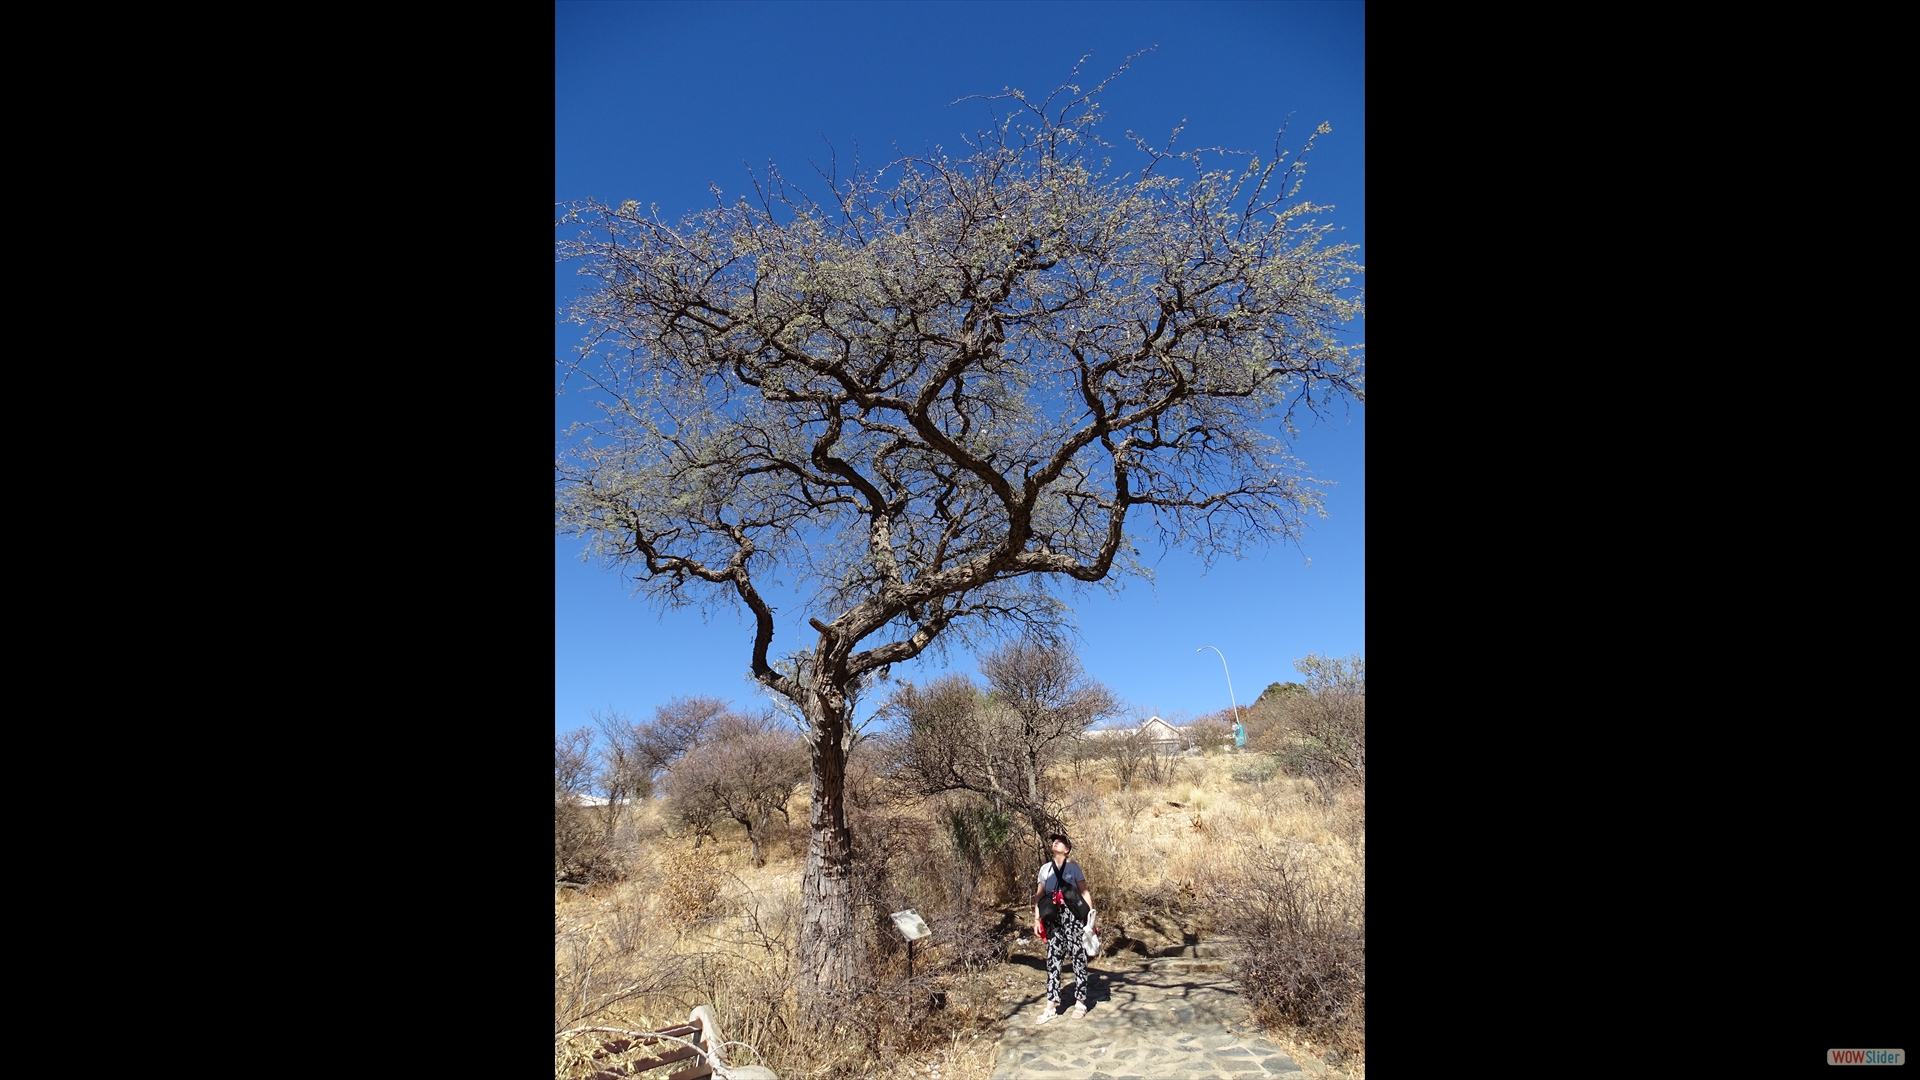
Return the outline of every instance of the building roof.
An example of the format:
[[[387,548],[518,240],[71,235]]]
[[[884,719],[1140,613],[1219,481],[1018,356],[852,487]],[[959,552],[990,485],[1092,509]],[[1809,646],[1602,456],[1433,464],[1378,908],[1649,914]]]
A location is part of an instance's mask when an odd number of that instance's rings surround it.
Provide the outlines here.
[[[1088,734],[1098,737],[1109,737],[1146,731],[1155,741],[1170,741],[1184,738],[1183,729],[1172,724],[1155,715],[1149,718],[1136,728],[1110,728],[1090,730]]]
[[[571,796],[571,802],[575,805],[587,807],[598,807],[608,805],[609,801],[606,797],[579,795]],[[623,797],[618,801],[623,805],[628,804],[631,800]]]

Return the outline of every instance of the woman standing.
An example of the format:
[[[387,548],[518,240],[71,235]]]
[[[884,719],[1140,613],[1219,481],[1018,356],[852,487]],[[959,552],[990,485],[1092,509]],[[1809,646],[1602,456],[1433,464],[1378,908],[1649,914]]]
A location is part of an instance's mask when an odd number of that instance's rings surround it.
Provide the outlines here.
[[[1074,966],[1076,1003],[1071,1015],[1078,1020],[1086,1014],[1087,960],[1084,941],[1085,932],[1092,927],[1094,898],[1080,865],[1068,860],[1072,846],[1064,835],[1055,834],[1050,837],[1052,858],[1040,868],[1035,903],[1035,934],[1047,940],[1047,1006],[1037,1022],[1043,1024],[1058,1015],[1062,966],[1070,955]]]

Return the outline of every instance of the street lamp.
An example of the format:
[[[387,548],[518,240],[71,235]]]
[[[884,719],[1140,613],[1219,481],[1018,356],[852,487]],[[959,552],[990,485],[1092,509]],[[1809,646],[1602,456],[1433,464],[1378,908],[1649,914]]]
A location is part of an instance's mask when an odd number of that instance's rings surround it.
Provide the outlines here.
[[[1239,730],[1238,734],[1244,734],[1244,728],[1238,717],[1237,704],[1231,684],[1230,670],[1228,670],[1227,663],[1222,652],[1213,646],[1203,646],[1196,649],[1197,652],[1213,649],[1222,660],[1223,668],[1229,688],[1230,700],[1234,707],[1235,725]],[[1236,740],[1236,750],[1239,744]]]

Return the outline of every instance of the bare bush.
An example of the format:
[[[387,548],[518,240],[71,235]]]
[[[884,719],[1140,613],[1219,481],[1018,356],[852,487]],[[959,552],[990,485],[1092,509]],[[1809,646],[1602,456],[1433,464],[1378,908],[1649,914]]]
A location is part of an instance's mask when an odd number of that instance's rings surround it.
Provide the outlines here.
[[[609,875],[610,869],[605,858],[607,836],[591,809],[582,804],[582,799],[591,788],[594,772],[593,733],[588,727],[555,734],[555,881],[584,884]]]
[[[991,693],[983,693],[966,675],[956,674],[937,679],[922,688],[906,682],[897,686],[883,710],[906,730],[898,742],[896,777],[903,786],[922,797],[963,790],[987,797],[998,811],[1017,813],[1038,839],[1059,829],[1061,800],[1048,775],[1092,724],[1119,708],[1113,693],[1088,676],[1065,645],[1024,641],[1010,643],[980,658]]]
[[[1110,800],[1109,805],[1121,815],[1123,820],[1130,823],[1139,817],[1153,801],[1151,797],[1139,791],[1123,790]]]
[[[1210,906],[1223,932],[1229,936],[1238,955],[1237,975],[1263,1022],[1294,1024],[1316,1037],[1350,1050],[1365,1050],[1365,866],[1337,863],[1313,845],[1288,841],[1280,848],[1258,850],[1224,892],[1227,898]]]
[[[1004,962],[1007,958],[1007,935],[999,930],[1002,915],[976,903],[967,903],[938,914],[931,920],[932,942],[940,948],[935,957],[940,969],[973,973]]]
[[[1098,737],[1091,737],[1083,731],[1065,740],[1062,753],[1071,771],[1075,781],[1081,780],[1086,770],[1095,765],[1105,757],[1105,749]]]
[[[889,958],[904,957],[904,942],[890,916],[891,912],[911,908],[929,907],[944,899],[945,888],[926,873],[929,851],[933,848],[934,829],[923,816],[908,809],[883,806],[848,807],[855,840],[856,904],[868,940],[863,943],[869,956]]]
[[[635,905],[616,899],[591,907],[586,917],[569,917],[557,911],[555,926],[555,1033],[573,1025],[674,990],[685,983],[692,970],[689,959],[674,952],[669,943],[646,933],[643,913]]]
[[[555,734],[555,795],[557,803],[586,791],[591,780],[593,732],[585,726],[569,732]]]
[[[806,747],[795,733],[775,720],[771,713],[752,715],[726,713],[714,720],[705,742],[686,751],[669,769],[670,811],[699,836],[711,836],[713,823],[724,815],[745,827],[752,849],[752,866],[764,865],[768,823],[775,812],[787,821],[787,804],[807,778],[809,761]]]
[[[1366,774],[1365,660],[1357,654],[1343,659],[1310,655],[1294,665],[1308,678],[1303,693],[1291,690],[1266,694],[1249,713],[1249,748],[1271,752],[1290,775],[1312,779],[1330,805],[1346,787],[1364,786]]]
[[[960,942],[993,938],[979,923],[933,918],[938,947],[910,980],[900,965],[867,967],[849,999],[804,1003],[793,993],[801,907],[795,894],[754,895],[740,879],[708,866],[705,877],[720,889],[703,916],[678,936],[656,937],[625,954],[597,934],[607,915],[622,904],[556,926],[556,1033],[580,1023],[609,1024],[631,1031],[655,1031],[678,1024],[694,1005],[710,1005],[728,1041],[727,1060],[771,1066],[784,1080],[822,1080],[850,1076],[905,1075],[904,1066],[954,1042],[956,1032],[979,1029],[997,1017],[998,996],[980,975],[968,976]],[[643,1046],[575,1039],[556,1049],[556,1077],[585,1078],[649,1053]]]
[[[1215,716],[1192,721],[1185,729],[1185,744],[1187,748],[1200,750],[1204,754],[1215,753],[1233,745],[1234,737],[1231,721]]]
[[[1102,743],[1122,790],[1129,789],[1143,770],[1154,751],[1154,745],[1145,732],[1136,729],[1103,736]]]
[[[1141,761],[1142,771],[1146,780],[1153,785],[1171,785],[1177,781],[1185,750],[1177,743],[1154,742],[1148,744],[1146,753]]]
[[[671,849],[661,857],[656,903],[660,917],[672,928],[683,930],[708,917],[721,892],[722,880],[713,870],[708,859],[698,854],[696,850],[682,846]]]
[[[666,817],[678,831],[674,835],[678,838],[690,838],[696,850],[709,841],[717,840],[715,830],[722,818],[721,808],[705,789],[689,785],[670,785],[662,804]]]
[[[1254,753],[1239,761],[1233,769],[1232,778],[1235,782],[1247,784],[1263,789],[1279,771],[1280,761],[1271,755]]]

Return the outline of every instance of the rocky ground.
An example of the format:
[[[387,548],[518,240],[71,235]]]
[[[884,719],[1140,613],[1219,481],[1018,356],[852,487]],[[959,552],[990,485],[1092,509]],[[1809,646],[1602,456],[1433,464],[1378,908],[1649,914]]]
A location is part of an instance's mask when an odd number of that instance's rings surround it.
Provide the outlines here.
[[[1298,1080],[1344,1080],[1341,1073],[1313,1060],[1304,1067],[1263,1034],[1221,960],[1208,945],[1196,944],[1159,950],[1175,954],[1144,958],[1126,954],[1098,959],[1089,970],[1086,1017],[1075,1021],[1067,1012],[1042,1024],[1037,1022],[1045,1001],[1045,972],[1039,955],[1015,953],[1009,968],[1015,972],[1003,1000],[1005,1016],[992,1080],[1020,1080],[1043,1077],[1061,1080],[1118,1080],[1183,1077],[1243,1079],[1286,1075]],[[1070,968],[1062,990],[1063,1005],[1070,1008],[1074,998]]]

